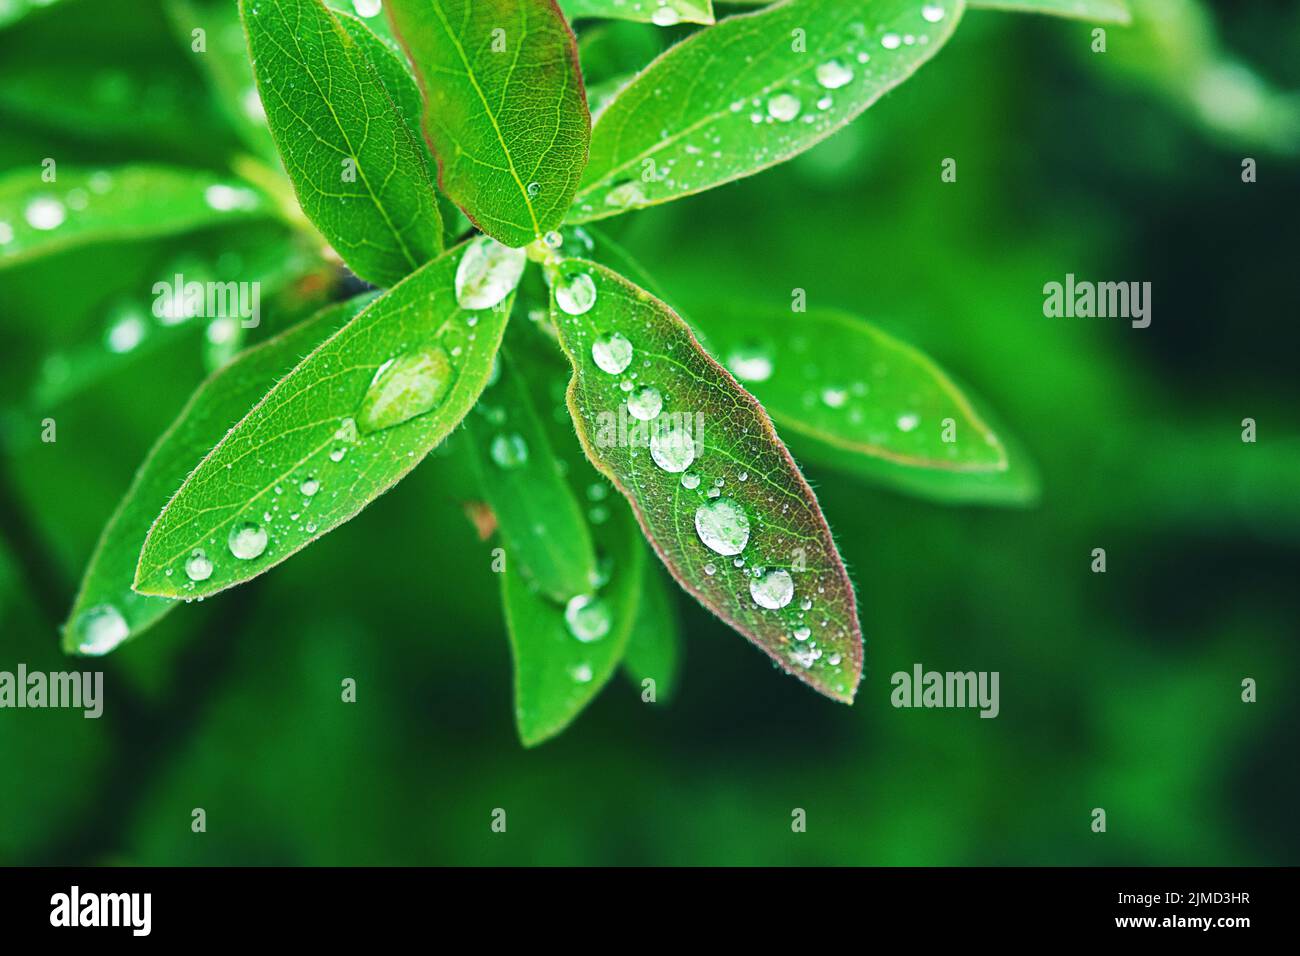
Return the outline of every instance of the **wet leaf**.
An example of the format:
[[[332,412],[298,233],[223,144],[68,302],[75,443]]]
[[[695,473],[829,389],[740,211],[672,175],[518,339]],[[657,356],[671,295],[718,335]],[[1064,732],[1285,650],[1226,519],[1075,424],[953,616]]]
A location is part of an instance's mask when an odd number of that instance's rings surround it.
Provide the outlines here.
[[[426,98],[423,128],[439,162],[440,184],[481,230],[510,246],[521,247],[559,225],[567,212],[587,157],[591,126],[573,36],[552,0],[389,0],[387,7],[395,29],[415,65]]]
[[[1049,14],[1092,21],[1126,24],[1132,21],[1126,0],[967,0],[969,7],[1007,11]]]
[[[502,598],[514,661],[516,723],[521,740],[527,747],[539,744],[563,731],[608,681],[621,662],[638,614],[645,568],[644,549],[628,510],[620,508],[598,532],[598,538],[610,560],[610,578],[588,603],[578,600],[561,606],[531,589],[521,573],[502,573]]]
[[[654,702],[664,703],[675,693],[680,666],[681,637],[672,597],[665,584],[661,573],[653,568],[647,568],[643,583],[641,605],[624,658],[624,671],[643,696],[647,693],[646,680],[653,680]]]
[[[468,311],[458,306],[453,281],[464,248],[459,246],[429,263],[391,289],[295,366],[231,431],[195,469],[153,525],[142,552],[134,586],[142,594],[192,598],[214,593],[264,572],[350,518],[403,477],[464,418],[486,385],[509,308]],[[210,576],[199,582],[188,579],[183,565],[196,549],[203,549],[214,563]]]
[[[153,166],[136,165],[104,170],[58,169],[56,182],[45,183],[39,167],[12,171],[0,176],[0,269],[90,243],[150,238],[271,215],[269,203],[262,195],[243,183],[204,171]]]
[[[570,259],[557,265],[552,318],[574,369],[567,400],[585,452],[631,502],[643,531],[674,578],[700,602],[766,652],[779,666],[828,696],[850,702],[861,674],[862,646],[853,590],[816,499],[759,404],[704,352],[681,318],[662,302],[615,273],[594,263]]]
[[[295,327],[244,352],[202,384],[152,448],[104,530],[89,563],[63,633],[63,648],[70,653],[105,653],[125,640],[139,635],[177,605],[175,600],[141,595],[131,590],[138,559],[149,528],[194,466],[298,360],[355,315],[372,297],[368,295],[326,308]]]
[[[273,137],[303,210],[358,277],[380,286],[389,286],[441,251],[441,223],[426,154],[386,91],[380,74],[370,62],[369,55],[321,0],[261,0],[240,3],[260,94]]]
[[[942,47],[959,21],[964,0],[878,0],[788,0],[769,8],[733,17],[688,37],[642,71],[601,114],[592,134],[590,160],[567,221],[587,222],[690,195],[755,173],[800,154],[834,133],[907,78]]]
[[[518,573],[550,599],[561,603],[592,590],[597,573],[592,537],[578,499],[561,469],[532,396],[508,346],[499,353],[497,379],[486,390],[467,424],[483,495],[495,516],[511,573]],[[522,332],[507,336],[519,348]]]
[[[570,20],[585,18],[610,18],[654,23],[660,26],[669,26],[679,23],[713,24],[712,0],[559,0],[561,9]]]

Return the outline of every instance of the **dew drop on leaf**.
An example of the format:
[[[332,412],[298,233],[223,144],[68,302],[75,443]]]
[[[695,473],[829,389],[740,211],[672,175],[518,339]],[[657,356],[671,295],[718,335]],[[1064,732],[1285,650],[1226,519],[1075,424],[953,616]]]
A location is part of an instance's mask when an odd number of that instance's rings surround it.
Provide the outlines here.
[[[650,448],[652,459],[663,470],[670,473],[684,472],[694,460],[696,455],[694,440],[688,429],[675,426],[655,428],[650,439]]]
[[[634,391],[627,399],[628,413],[640,421],[650,421],[660,414],[663,403],[661,393],[652,386],[644,386]]]
[[[202,549],[195,549],[185,563],[184,568],[186,575],[191,581],[200,582],[209,579],[213,572],[213,564]]]
[[[32,228],[44,231],[53,230],[62,224],[67,216],[64,207],[58,200],[48,197],[38,197],[31,200],[26,206],[24,212],[24,217]]]
[[[382,0],[353,0],[353,6],[358,16],[365,18],[372,18],[379,15],[382,10]]]
[[[602,371],[612,375],[621,374],[632,361],[633,349],[631,342],[620,332],[599,336],[592,344],[591,351],[593,360]]]
[[[315,477],[307,477],[300,482],[299,489],[300,493],[305,497],[310,497],[315,495],[320,489],[320,483]]]
[[[440,405],[450,390],[454,376],[451,359],[439,345],[424,349],[405,353],[384,363],[377,371],[363,399],[358,415],[360,431],[373,432],[394,426],[431,411]]]
[[[456,299],[461,308],[475,310],[491,308],[504,300],[517,286],[526,265],[527,255],[525,249],[508,247],[487,236],[479,236],[468,245],[458,265],[454,282]]]
[[[898,49],[902,42],[901,38],[897,33],[885,33],[881,38],[881,45],[886,49],[893,50]]]
[[[824,88],[830,90],[838,89],[846,85],[853,79],[854,73],[852,69],[838,60],[833,59],[819,65],[815,71],[817,82]]]
[[[682,475],[681,484],[685,489],[692,490],[698,488],[700,481],[699,476],[693,473],[687,473]]]
[[[490,448],[490,454],[494,462],[500,467],[506,469],[511,469],[519,467],[527,463],[529,453],[527,445],[522,436],[515,433],[498,435],[493,438]]]
[[[229,549],[234,556],[241,560],[251,560],[257,558],[265,551],[268,540],[267,532],[261,526],[254,522],[244,522],[232,528],[228,538]]]
[[[129,636],[129,628],[121,613],[111,604],[102,604],[90,608],[78,617],[75,626],[78,642],[78,651],[83,654],[92,655],[102,655],[112,650]]]
[[[773,373],[773,363],[769,354],[757,346],[739,346],[730,352],[726,360],[727,367],[738,380],[757,383],[767,381]]]
[[[671,7],[667,6],[661,6],[654,11],[651,16],[651,21],[655,26],[666,27],[675,25],[680,21],[680,17],[677,11]]]
[[[563,311],[570,315],[584,315],[594,306],[596,299],[596,287],[590,275],[584,272],[577,272],[562,277],[556,282],[555,293],[556,302]]]
[[[572,597],[565,607],[564,616],[569,632],[580,641],[587,643],[601,639],[609,632],[611,625],[611,614],[604,602],[592,595],[583,595]]]
[[[697,533],[703,543],[716,553],[728,556],[740,554],[748,543],[750,531],[749,519],[742,506],[729,498],[716,497],[696,509],[695,522]]]
[[[767,572],[750,580],[750,592],[753,599],[759,606],[769,609],[779,609],[789,604],[793,596],[794,584],[789,571],[778,569]]]
[[[790,93],[778,93],[769,99],[767,105],[767,114],[779,122],[788,122],[794,120],[800,113],[802,105],[799,99]]]
[[[922,7],[922,16],[927,22],[936,23],[940,21],[944,18],[945,14],[943,7],[938,4],[931,3]]]

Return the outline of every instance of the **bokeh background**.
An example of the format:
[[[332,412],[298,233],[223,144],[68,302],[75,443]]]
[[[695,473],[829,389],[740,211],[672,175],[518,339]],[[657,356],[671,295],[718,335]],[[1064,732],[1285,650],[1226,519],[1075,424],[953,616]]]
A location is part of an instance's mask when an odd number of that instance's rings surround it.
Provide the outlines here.
[[[939,56],[842,134],[791,164],[729,187],[609,223],[681,308],[698,313],[721,303],[788,303],[791,289],[874,320],[925,349],[985,398],[1030,451],[1042,474],[1042,503],[1022,510],[947,507],[887,492],[825,468],[807,468],[858,588],[868,671],[853,708],[818,698],[680,594],[683,670],[674,698],[651,705],[619,677],[561,738],[526,752],[513,732],[510,660],[489,552],[461,511],[466,481],[439,455],[350,523],[253,584],[183,609],[102,662],[110,696],[100,721],[73,711],[0,711],[0,862],[26,864],[1294,864],[1300,862],[1297,647],[1300,612],[1300,418],[1295,280],[1300,253],[1300,3],[1138,1],[1135,27],[1107,29],[1107,53],[1092,53],[1090,24],[973,10]],[[278,275],[299,251],[281,225],[262,224],[161,240],[92,247],[0,273],[0,669],[67,670],[56,634],[98,534],[146,451],[215,359],[202,327],[179,327],[119,356],[103,344],[116,312],[173,261]],[[69,166],[147,160],[225,170],[243,147],[160,0],[65,0],[0,30],[0,165],[9,170],[52,156]],[[1065,276],[1153,282],[1152,326],[1142,331],[1116,320],[1043,318],[1042,285]],[[932,670],[999,670],[1002,714],[891,708],[889,676],[918,662]],[[299,263],[269,324],[285,324],[330,286]],[[339,703],[339,681],[357,678],[358,703]],[[57,444],[37,440],[45,416],[58,420]],[[939,181],[944,157],[958,159],[958,182]],[[1090,573],[1094,547],[1108,551],[1108,573]],[[495,807],[508,810],[507,834],[488,828]],[[192,808],[207,810],[207,833],[190,832]],[[1258,443],[1240,441],[1244,417],[1258,421]],[[1258,681],[1258,703],[1240,701],[1244,677]],[[1106,808],[1107,833],[1090,831],[1092,808]],[[792,809],[807,810],[807,833],[791,833]],[[1257,160],[1258,182],[1241,182],[1243,158]],[[641,27],[648,47],[678,35]]]

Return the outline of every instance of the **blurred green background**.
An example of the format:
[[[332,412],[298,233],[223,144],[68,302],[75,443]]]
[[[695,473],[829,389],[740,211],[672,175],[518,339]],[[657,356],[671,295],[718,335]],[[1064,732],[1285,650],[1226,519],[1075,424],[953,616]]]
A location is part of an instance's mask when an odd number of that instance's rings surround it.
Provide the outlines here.
[[[794,162],[747,181],[608,224],[687,312],[750,301],[783,307],[799,286],[812,304],[853,310],[920,346],[984,397],[1028,448],[1042,470],[1043,502],[1032,510],[954,509],[890,493],[817,467],[808,470],[858,589],[868,672],[852,709],[817,697],[680,594],[685,668],[673,700],[649,705],[619,677],[560,739],[526,752],[514,736],[509,653],[488,552],[461,511],[465,482],[439,454],[353,521],[258,581],[180,611],[102,662],[109,698],[100,721],[73,711],[0,710],[0,862],[26,864],[1300,864],[1297,631],[1300,614],[1300,420],[1295,266],[1299,258],[1300,3],[1197,4],[1142,0],[1134,28],[1108,27],[1108,52],[1091,53],[1091,24],[973,10],[938,57],[846,131]],[[162,240],[94,247],[0,272],[3,456],[0,460],[0,670],[100,667],[61,656],[56,632],[99,532],[138,464],[213,360],[200,328],[183,328],[109,361],[102,339],[121,299],[175,257],[236,257],[235,270],[296,249],[283,226],[263,224]],[[67,0],[0,31],[0,160],[3,169],[150,160],[225,170],[241,143],[156,0]],[[1083,278],[1153,282],[1152,327],[1140,331],[1119,320],[1043,318],[1041,286],[1070,272]],[[919,661],[928,669],[1000,671],[1002,714],[891,708],[890,675]],[[272,325],[308,306],[313,280],[298,274]],[[339,703],[342,678],[358,680],[358,703]],[[37,440],[45,416],[58,420],[57,444]],[[1107,549],[1108,573],[1090,573],[1094,547]],[[957,158],[958,182],[940,182],[943,158]],[[1242,158],[1257,159],[1258,183],[1241,182]],[[1106,808],[1107,833],[1090,832],[1092,808]],[[1258,421],[1258,443],[1240,441],[1244,417]],[[1244,677],[1258,681],[1258,703],[1240,701]],[[206,809],[207,833],[190,832],[192,808]],[[807,833],[791,833],[792,809],[807,810]],[[508,833],[489,830],[496,807],[508,811]]]

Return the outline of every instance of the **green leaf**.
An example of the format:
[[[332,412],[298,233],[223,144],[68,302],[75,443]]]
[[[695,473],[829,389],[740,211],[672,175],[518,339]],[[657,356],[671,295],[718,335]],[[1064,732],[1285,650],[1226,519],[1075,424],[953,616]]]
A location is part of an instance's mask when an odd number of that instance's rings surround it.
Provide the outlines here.
[[[453,281],[464,247],[456,247],[421,268],[387,292],[292,369],[195,469],[152,527],[141,554],[134,587],[139,593],[172,597],[203,597],[257,576],[355,515],[380,494],[399,481],[464,418],[485,387],[509,309],[463,310],[457,303]],[[214,564],[210,577],[198,582],[188,579],[184,565],[197,548]]]
[[[12,25],[32,13],[46,9],[61,1],[59,0],[5,0],[0,3],[0,28]]]
[[[686,325],[668,306],[612,271],[594,263],[571,259],[556,265],[553,321],[574,369],[567,400],[586,454],[631,502],[645,534],[675,579],[706,607],[761,648],[782,668],[833,699],[851,701],[861,674],[862,646],[853,590],[814,495],[775,432],[763,408],[702,350]],[[793,585],[793,595],[782,593],[783,585]],[[775,607],[759,606],[756,594]]]
[[[787,0],[770,8],[732,17],[681,42],[645,69],[601,114],[592,134],[590,158],[568,222],[587,222],[690,195],[755,173],[796,156],[834,133],[907,78],[942,47],[959,21],[964,0],[877,0]]]
[[[42,182],[42,168],[14,170],[0,177],[0,269],[89,243],[149,238],[271,215],[270,205],[262,195],[242,183],[204,171],[140,165],[93,171],[58,167],[55,182]]]
[[[335,16],[358,45],[378,74],[386,91],[417,142],[423,144],[419,126],[423,105],[418,83],[408,63],[393,41],[384,39],[371,28],[371,24],[384,24],[383,18],[375,18],[367,21],[340,11]]]
[[[661,26],[670,26],[680,22],[706,24],[714,24],[712,0],[559,0],[561,9],[570,20],[585,18],[610,18],[654,23]]]
[[[592,538],[578,500],[562,473],[531,395],[508,346],[499,353],[497,379],[487,387],[474,413],[467,420],[482,492],[496,519],[512,573],[521,572],[527,583],[554,601],[563,602],[591,591],[598,574]],[[519,332],[507,337],[520,348]]]
[[[417,70],[425,96],[424,130],[439,161],[441,186],[481,230],[509,246],[523,246],[562,223],[585,165],[590,137],[590,122],[573,35],[552,0],[388,0],[389,15]]]
[[[672,598],[659,572],[648,568],[644,576],[641,604],[624,658],[624,670],[628,677],[645,695],[644,681],[653,680],[655,702],[666,702],[675,692],[679,667],[681,637]]]
[[[100,537],[63,630],[63,649],[70,653],[102,654],[143,632],[177,605],[172,599],[140,595],[131,589],[141,548],[152,523],[194,466],[299,359],[353,317],[371,296],[367,295],[327,308],[293,328],[246,351],[203,383],[151,450]]]
[[[514,661],[516,723],[522,743],[532,747],[555,736],[570,724],[607,682],[622,661],[639,610],[645,569],[644,550],[628,510],[620,508],[600,530],[599,539],[610,559],[611,577],[592,601],[579,609],[562,607],[531,589],[522,575],[507,570],[502,576],[502,597]],[[578,615],[579,626],[573,629],[565,617]]]
[[[225,0],[166,0],[165,7],[178,41],[207,80],[216,104],[246,146],[262,157],[272,158],[277,155],[256,88],[248,48],[237,5]],[[195,30],[203,30],[203,49],[195,50]]]
[[[1125,0],[967,0],[968,7],[1014,12],[1041,13],[1092,21],[1125,24],[1131,23],[1131,15]]]
[[[320,0],[241,0],[241,9],[253,57],[256,78],[273,137],[304,211],[358,276],[378,286],[389,286],[441,251],[441,223],[425,152],[396,108],[368,54]]]

